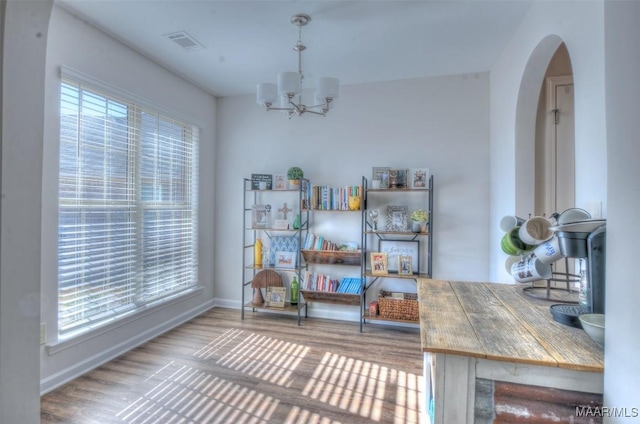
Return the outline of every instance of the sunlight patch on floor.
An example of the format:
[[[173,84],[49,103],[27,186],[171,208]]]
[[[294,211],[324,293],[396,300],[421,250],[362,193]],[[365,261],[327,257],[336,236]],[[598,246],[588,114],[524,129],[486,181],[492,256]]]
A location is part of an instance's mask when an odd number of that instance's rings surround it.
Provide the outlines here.
[[[249,334],[246,338],[217,360],[217,364],[251,375],[274,384],[290,388],[292,374],[310,350],[308,347],[298,344],[284,341],[271,337],[254,334]]]
[[[389,368],[366,361],[359,360],[327,352],[324,356],[301,394],[311,398],[375,421],[380,421],[386,386],[389,374]]]
[[[402,371],[392,370],[392,379],[397,379],[396,384],[397,388],[396,401],[395,423],[416,423],[420,422],[421,414],[425,406],[422,391],[423,386],[422,381],[423,377]]]
[[[340,422],[331,419],[327,417],[324,417],[317,413],[311,413],[310,411],[294,406],[291,410],[285,422],[288,424],[340,424]]]
[[[128,423],[169,424],[186,422],[211,423],[223,423],[232,422],[236,424],[251,423],[268,423],[279,404],[278,400],[264,394],[230,382],[198,369],[187,366],[180,366],[130,405],[118,413],[117,417]]]
[[[231,343],[234,343],[239,336],[243,335],[244,331],[236,329],[230,329],[194,353],[194,356],[201,359],[208,359],[224,348]]]

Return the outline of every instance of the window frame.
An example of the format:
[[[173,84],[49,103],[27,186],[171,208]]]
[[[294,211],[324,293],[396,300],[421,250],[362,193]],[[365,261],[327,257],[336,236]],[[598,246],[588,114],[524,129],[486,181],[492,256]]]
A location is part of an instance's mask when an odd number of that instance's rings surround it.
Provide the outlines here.
[[[135,194],[135,207],[133,211],[129,209],[128,213],[138,216],[135,231],[136,255],[135,300],[120,312],[109,313],[107,318],[76,325],[66,330],[61,327],[60,307],[58,307],[56,321],[58,340],[64,340],[73,338],[99,328],[116,325],[125,318],[134,315],[143,315],[146,310],[172,304],[177,299],[181,299],[201,292],[203,288],[199,281],[198,256],[199,252],[198,239],[199,224],[198,220],[199,176],[199,128],[179,114],[136,97],[66,67],[62,67],[59,85],[62,94],[64,84],[70,84],[82,91],[86,91],[111,100],[124,103],[129,109],[127,119],[128,127],[133,122],[136,132],[127,136],[128,149],[127,162],[134,165],[134,169],[127,171],[127,185],[133,185]],[[185,261],[186,283],[173,284],[175,290],[170,290],[161,296],[142,298],[146,284],[142,278],[142,254],[141,250],[144,236],[144,215],[147,210],[161,211],[168,204],[161,202],[144,201],[143,197],[140,173],[142,161],[142,114],[148,114],[157,119],[158,123],[170,123],[182,129],[182,143],[192,149],[189,162],[186,166],[188,173],[185,178],[189,181],[180,186],[189,194],[186,202],[169,202],[170,207],[180,203],[190,218],[187,232],[183,231],[183,227],[178,227],[179,235],[188,234],[187,253],[179,257],[188,257],[191,261]],[[59,226],[56,232],[58,242],[56,292],[60,304],[60,244],[61,232]],[[60,225],[62,209],[70,207],[58,194],[58,225]],[[58,189],[62,178],[62,170],[58,169]],[[60,145],[59,164],[62,156],[62,135]],[[60,134],[62,131],[62,109],[60,119]],[[160,144],[161,135],[157,135],[156,143]],[[58,106],[62,108],[62,95]],[[172,187],[175,180],[169,179]],[[178,265],[171,270],[181,269]],[[159,180],[156,175],[154,182]],[[169,144],[172,148],[175,142]]]

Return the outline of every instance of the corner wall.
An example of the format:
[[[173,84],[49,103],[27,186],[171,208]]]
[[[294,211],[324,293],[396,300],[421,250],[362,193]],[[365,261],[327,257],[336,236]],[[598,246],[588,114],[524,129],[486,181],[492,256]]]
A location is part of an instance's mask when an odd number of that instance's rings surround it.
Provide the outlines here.
[[[640,227],[638,223],[638,211],[640,207],[640,166],[638,168],[640,123],[638,116],[640,109],[640,85],[637,80],[640,73],[640,53],[637,42],[640,38],[640,3],[627,1],[605,1],[605,38],[606,94],[609,214],[607,225],[607,275],[605,353],[605,406],[620,408],[626,414],[616,418],[605,419],[605,423],[637,423],[640,419],[640,365],[637,359],[640,348],[640,333],[637,328],[640,318],[640,286],[633,272],[637,259],[637,244],[640,237]]]

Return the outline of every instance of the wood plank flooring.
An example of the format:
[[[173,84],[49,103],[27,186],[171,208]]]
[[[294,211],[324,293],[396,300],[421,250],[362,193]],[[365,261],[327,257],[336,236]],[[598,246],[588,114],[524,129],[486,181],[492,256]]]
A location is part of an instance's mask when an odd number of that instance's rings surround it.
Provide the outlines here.
[[[419,330],[415,328],[384,326],[367,324],[361,334],[357,323],[308,318],[297,327],[295,318],[276,314],[247,312],[243,321],[238,310],[216,308],[43,396],[41,400],[41,423],[105,424],[116,423],[208,423],[418,423],[425,407],[422,390],[422,356]]]

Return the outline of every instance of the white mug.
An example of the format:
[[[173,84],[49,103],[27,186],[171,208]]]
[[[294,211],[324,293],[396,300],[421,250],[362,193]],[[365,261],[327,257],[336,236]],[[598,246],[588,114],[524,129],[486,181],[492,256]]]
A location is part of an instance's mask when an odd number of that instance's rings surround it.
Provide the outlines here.
[[[380,180],[372,180],[372,188],[375,189],[379,189],[380,187]]]
[[[517,281],[522,283],[540,280],[545,280],[551,278],[552,274],[551,265],[542,263],[537,257],[532,256],[524,260],[517,262],[512,265],[511,272],[512,277]]]
[[[536,248],[533,252],[540,261],[545,264],[550,264],[558,260],[563,257],[563,256],[560,250],[559,243],[557,236],[553,236],[549,241],[544,242],[538,246]]]
[[[540,244],[552,238],[555,233],[550,229],[552,225],[550,220],[544,217],[538,216],[534,216],[526,221],[520,228],[518,234],[520,238],[524,243],[535,246]]]
[[[511,268],[513,264],[520,261],[522,259],[518,256],[508,256],[506,260],[505,261],[505,267],[506,271],[510,276],[511,274]]]
[[[521,226],[525,221],[525,220],[514,215],[506,215],[500,220],[500,224],[499,225],[502,231],[506,233],[516,226]]]

